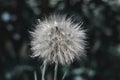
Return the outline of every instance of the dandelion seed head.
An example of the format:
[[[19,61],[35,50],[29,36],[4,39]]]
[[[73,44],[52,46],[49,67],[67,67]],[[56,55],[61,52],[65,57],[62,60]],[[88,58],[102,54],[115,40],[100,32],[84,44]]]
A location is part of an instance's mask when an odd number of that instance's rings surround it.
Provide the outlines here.
[[[35,27],[34,31],[31,32],[32,39],[31,42],[31,49],[33,52],[33,57],[37,57],[41,58],[46,61],[52,63],[69,64],[73,62],[75,60],[73,59],[78,59],[83,55],[85,54],[85,41],[84,39],[86,38],[85,34],[85,30],[81,28],[81,24],[74,24],[74,21],[73,23],[72,18],[67,18],[66,16],[58,15],[52,15],[42,21],[40,19]]]

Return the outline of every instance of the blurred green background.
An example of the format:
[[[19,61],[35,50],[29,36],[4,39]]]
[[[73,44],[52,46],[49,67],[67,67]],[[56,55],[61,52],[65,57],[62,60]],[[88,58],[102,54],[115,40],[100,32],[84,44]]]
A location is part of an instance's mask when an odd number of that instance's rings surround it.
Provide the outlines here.
[[[42,79],[41,78],[41,69],[42,61],[37,59],[32,59],[29,55],[33,52],[31,52],[29,43],[30,41],[30,35],[28,31],[33,29],[33,27],[36,23],[36,19],[37,19],[55,12],[60,13],[71,15],[75,15],[77,17],[78,21],[78,23],[81,18],[84,22],[83,27],[88,30],[87,34],[88,48],[86,49],[87,53],[87,59],[85,62],[84,60],[80,62],[79,61],[75,62],[69,66],[69,71],[65,79],[66,80],[120,80],[120,0],[0,0],[0,80],[34,80],[34,71],[36,71],[38,80]],[[53,80],[53,75],[54,65],[49,65],[46,72],[46,80]],[[68,66],[65,66],[59,65],[58,74],[58,80],[61,80],[61,78],[63,74],[68,68]]]

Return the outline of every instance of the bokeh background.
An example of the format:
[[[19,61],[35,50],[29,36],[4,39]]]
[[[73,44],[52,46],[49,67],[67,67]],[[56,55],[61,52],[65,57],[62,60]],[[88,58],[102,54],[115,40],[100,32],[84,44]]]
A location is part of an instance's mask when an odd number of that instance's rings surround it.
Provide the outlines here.
[[[64,72],[69,69],[68,73],[65,79],[66,80],[120,80],[120,0],[0,0],[0,80],[35,80],[34,78],[34,74],[36,71],[38,80],[41,80],[41,68],[42,64],[41,60],[29,58],[31,53],[29,41],[30,43],[30,35],[28,31],[33,29],[33,27],[35,24],[37,19],[55,12],[71,15],[75,15],[77,17],[78,21],[82,19],[84,22],[83,27],[88,30],[87,33],[88,40],[87,55],[87,60],[79,62],[79,61],[75,62],[69,66],[70,67],[66,66],[59,65],[58,74],[58,80],[61,80],[61,78]],[[46,80],[53,80],[53,75],[54,65],[49,65],[46,72]]]

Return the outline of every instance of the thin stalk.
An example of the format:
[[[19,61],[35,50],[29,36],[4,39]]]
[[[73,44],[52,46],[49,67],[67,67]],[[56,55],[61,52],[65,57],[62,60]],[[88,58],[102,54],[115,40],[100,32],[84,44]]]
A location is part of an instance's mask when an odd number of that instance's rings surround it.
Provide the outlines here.
[[[68,69],[66,70],[65,71],[63,75],[62,80],[64,80],[67,75],[69,71],[69,67],[65,67]]]
[[[34,80],[37,80],[37,75],[35,70],[34,73]]]
[[[55,63],[54,74],[54,80],[57,80],[57,75],[58,63]]]
[[[45,74],[47,63],[48,62],[44,61],[42,72],[42,75],[41,80],[45,80]]]
[[[63,75],[62,80],[64,80],[67,75],[68,71],[69,70],[66,70]]]

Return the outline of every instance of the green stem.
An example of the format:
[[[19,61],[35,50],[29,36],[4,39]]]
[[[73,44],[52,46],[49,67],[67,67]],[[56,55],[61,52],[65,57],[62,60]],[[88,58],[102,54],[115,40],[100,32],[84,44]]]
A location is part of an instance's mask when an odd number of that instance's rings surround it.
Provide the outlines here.
[[[58,63],[55,63],[54,74],[54,80],[57,80],[57,75]]]
[[[42,79],[40,80],[45,80],[45,74],[47,63],[48,62],[44,61],[42,72]]]
[[[62,79],[63,80],[64,80],[68,72],[68,71],[69,70],[65,71],[63,76]]]
[[[37,80],[37,75],[35,70],[34,73],[34,80]]]
[[[65,67],[68,69],[66,70],[65,71],[63,75],[62,80],[64,80],[68,73],[69,69],[69,67]]]

